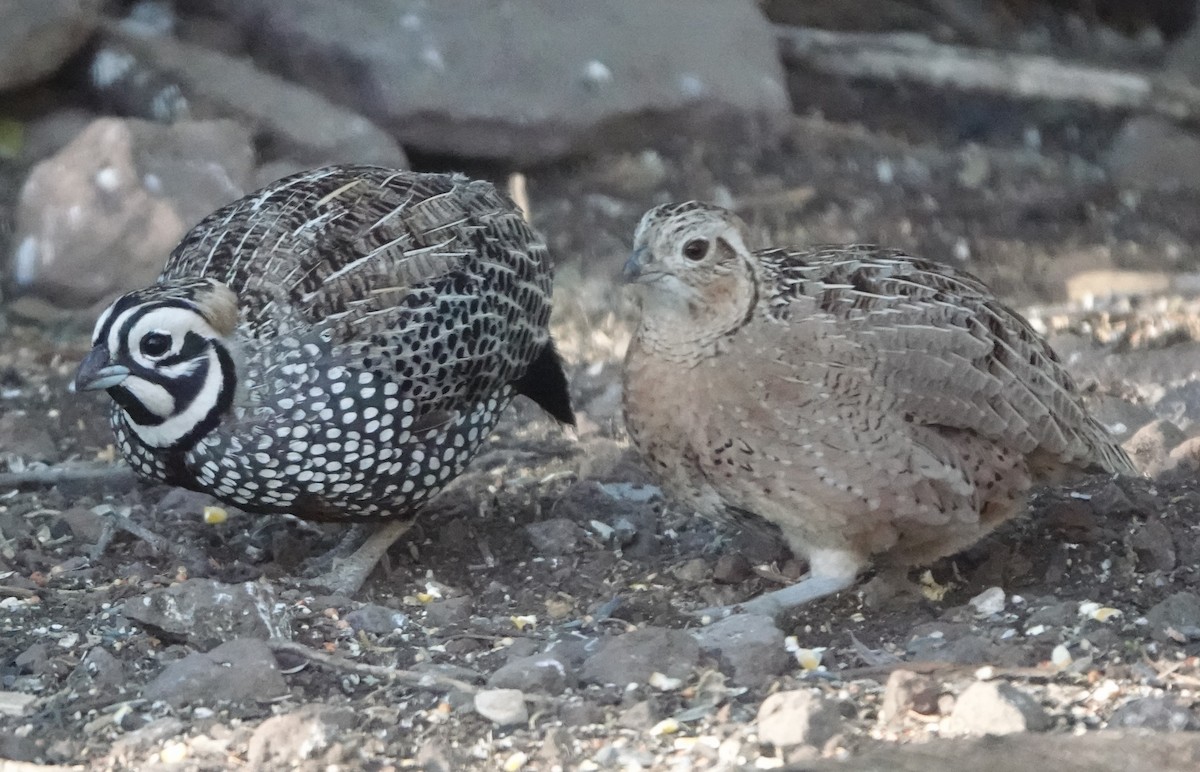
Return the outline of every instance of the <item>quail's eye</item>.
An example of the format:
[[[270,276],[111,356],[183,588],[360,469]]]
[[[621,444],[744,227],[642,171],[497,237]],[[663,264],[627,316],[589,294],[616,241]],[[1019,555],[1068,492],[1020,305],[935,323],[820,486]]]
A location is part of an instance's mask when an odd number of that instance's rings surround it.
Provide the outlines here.
[[[141,353],[149,357],[159,357],[164,355],[170,350],[171,344],[171,337],[166,334],[158,332],[151,332],[142,338],[140,344]]]
[[[694,261],[702,260],[708,254],[709,246],[709,242],[704,239],[693,239],[685,244],[683,250],[683,255],[688,259]]]

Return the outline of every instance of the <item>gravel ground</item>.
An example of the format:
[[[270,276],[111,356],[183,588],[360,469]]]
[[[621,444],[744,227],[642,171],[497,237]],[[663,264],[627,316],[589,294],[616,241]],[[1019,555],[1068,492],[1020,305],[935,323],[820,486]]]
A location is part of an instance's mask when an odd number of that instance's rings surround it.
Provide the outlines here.
[[[1194,203],[1185,195],[1123,196],[1096,181],[1084,161],[1022,151],[924,145],[818,120],[798,120],[793,138],[777,151],[743,156],[726,148],[683,146],[542,171],[529,177],[535,219],[561,258],[556,328],[568,358],[581,421],[578,432],[562,432],[527,405],[517,405],[468,471],[432,504],[357,598],[332,596],[298,578],[300,564],[337,542],[339,529],[212,508],[205,496],[138,484],[112,466],[98,478],[0,488],[0,759],[99,768],[254,769],[549,769],[922,768],[1184,769],[1200,758],[1200,590],[1200,492],[1195,479],[1200,398],[1192,374],[1199,338],[1194,304],[1174,290],[1190,269]],[[1106,422],[1123,435],[1154,479],[1093,479],[1073,489],[1040,491],[1029,514],[964,553],[911,575],[920,592],[870,604],[859,589],[777,619],[739,617],[705,626],[687,611],[743,599],[796,578],[804,568],[768,539],[716,529],[661,499],[619,429],[619,372],[630,317],[612,280],[637,217],[649,202],[685,193],[739,203],[762,233],[804,242],[878,239],[944,260],[962,259],[1052,335]],[[104,400],[67,395],[65,387],[88,343],[80,328],[16,322],[0,341],[0,470],[32,476],[48,464],[112,462]],[[1089,289],[1097,283],[1140,294],[1099,304]],[[1153,270],[1152,295],[1118,270]]]

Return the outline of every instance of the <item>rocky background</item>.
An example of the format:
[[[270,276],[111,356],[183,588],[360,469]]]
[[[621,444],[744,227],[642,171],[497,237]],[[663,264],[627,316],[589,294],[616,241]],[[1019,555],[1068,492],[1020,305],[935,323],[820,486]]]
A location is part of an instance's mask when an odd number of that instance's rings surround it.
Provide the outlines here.
[[[655,0],[461,0],[455,3],[396,0],[0,0],[0,768],[391,769],[1193,769],[1200,765],[1200,260],[1200,29],[1193,0]],[[208,211],[290,172],[341,160],[470,173],[506,185],[549,239],[558,263],[555,330],[570,364],[580,430],[567,435],[519,405],[468,472],[428,508],[417,531],[354,599],[306,586],[299,565],[336,541],[338,530],[237,512],[205,517],[208,498],[136,484],[114,458],[102,400],[65,392],[96,314],[114,294],[151,282],[177,239]],[[1106,422],[1148,475],[1039,493],[1029,516],[961,555],[915,574],[924,595],[872,607],[853,591],[776,620],[748,616],[699,626],[686,610],[748,598],[804,571],[778,546],[713,528],[666,502],[628,449],[621,427],[619,373],[631,316],[615,279],[638,218],[649,205],[699,197],[737,208],[764,243],[879,241],[968,267],[1049,335]]]

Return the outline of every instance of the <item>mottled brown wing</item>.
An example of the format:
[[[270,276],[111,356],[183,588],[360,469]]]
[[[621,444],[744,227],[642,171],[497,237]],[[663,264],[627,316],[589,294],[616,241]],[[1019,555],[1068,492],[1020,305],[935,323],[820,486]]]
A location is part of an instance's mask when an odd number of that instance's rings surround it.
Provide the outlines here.
[[[1088,415],[1072,379],[1048,344],[1020,315],[1000,303],[978,279],[952,267],[869,246],[849,246],[791,252],[769,251],[758,256],[772,294],[765,298],[770,314],[782,320],[802,312],[830,325],[834,343],[848,362],[865,365],[873,383],[888,393],[895,408],[917,423],[972,431],[1028,454],[1043,451],[1066,463],[1100,467],[1112,472],[1135,473],[1131,462],[1102,426]]]

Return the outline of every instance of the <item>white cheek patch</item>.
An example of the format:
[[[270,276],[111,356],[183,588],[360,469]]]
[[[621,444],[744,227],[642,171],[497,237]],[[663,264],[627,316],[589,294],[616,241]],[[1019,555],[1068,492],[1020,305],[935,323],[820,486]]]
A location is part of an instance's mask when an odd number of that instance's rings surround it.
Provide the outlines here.
[[[129,425],[145,444],[155,447],[168,447],[176,443],[195,429],[209,414],[219,402],[224,386],[224,376],[217,352],[210,349],[207,354],[208,368],[205,380],[195,398],[178,412],[174,412],[174,400],[172,399],[172,409],[161,414],[147,402],[137,390],[130,388],[131,392],[157,415],[171,416],[158,425],[144,426],[130,421]],[[159,389],[161,388],[137,379],[138,383]],[[130,377],[126,382],[136,380]]]
[[[136,376],[129,376],[120,386],[131,393],[148,411],[161,418],[169,417],[175,408],[175,401],[169,391],[160,385],[148,381]]]

